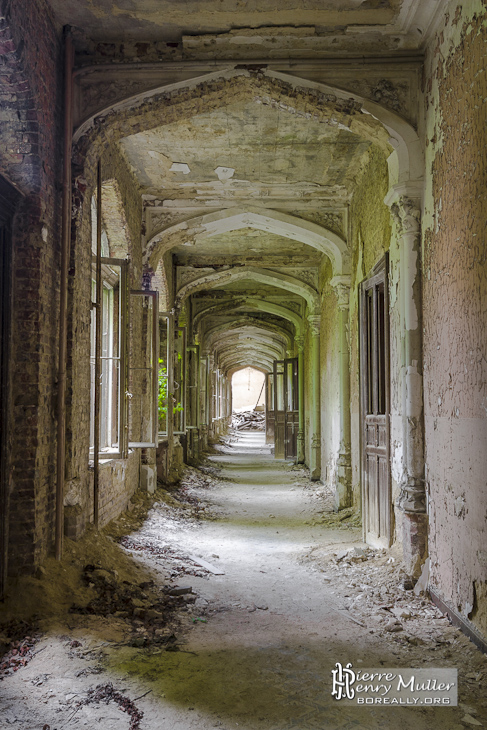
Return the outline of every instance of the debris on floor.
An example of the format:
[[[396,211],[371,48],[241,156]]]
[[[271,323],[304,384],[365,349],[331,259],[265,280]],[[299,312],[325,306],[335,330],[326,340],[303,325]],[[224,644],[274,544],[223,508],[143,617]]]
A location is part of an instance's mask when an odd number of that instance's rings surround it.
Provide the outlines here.
[[[8,647],[8,651],[0,658],[0,681],[4,677],[17,671],[22,667],[27,665],[34,655],[34,648],[39,637],[35,635],[25,635],[24,638],[17,640],[9,640],[13,632],[6,627],[3,627],[3,639],[2,643]],[[31,626],[28,633],[33,634]]]
[[[434,651],[438,662],[461,667],[465,662],[465,652],[469,657],[472,678],[466,675],[472,690],[477,682],[479,699],[483,691],[481,684],[485,667],[485,658],[472,644],[459,628],[452,625],[424,592],[416,595],[403,567],[400,553],[397,548],[386,549],[375,549],[364,544],[343,549],[320,546],[310,549],[303,559],[304,563],[311,564],[336,595],[342,598],[343,610],[350,618],[367,628],[370,634],[389,638],[414,666],[431,661],[430,651]]]
[[[114,688],[112,683],[108,683],[104,685],[99,685],[95,688],[90,689],[86,698],[80,701],[78,705],[99,704],[103,701],[106,705],[111,701],[116,703],[122,711],[127,713],[130,717],[130,723],[129,730],[138,730],[141,721],[145,713],[136,708],[135,703]]]
[[[262,411],[249,410],[249,411],[234,412],[232,415],[232,422],[231,424],[232,428],[238,431],[245,430],[250,430],[263,431],[265,428],[265,413]]]
[[[346,713],[329,698],[325,665],[342,657],[378,666],[458,667],[461,693],[449,730],[484,726],[484,688],[487,669],[486,658],[442,616],[424,593],[416,596],[402,568],[398,551],[374,549],[361,542],[361,533],[353,523],[354,512],[334,513],[327,488],[310,482],[306,469],[274,461],[262,446],[264,434],[242,432],[237,437],[251,444],[257,439],[255,450],[238,455],[239,442],[215,461],[185,471],[180,487],[170,491],[160,487],[150,500],[144,493],[133,496],[133,509],[101,531],[90,530],[78,544],[66,539],[64,561],[48,560],[35,577],[22,578],[14,593],[25,601],[6,602],[5,621],[0,626],[1,717],[6,726],[26,730],[83,730],[88,727],[116,730],[154,730],[240,726],[248,730],[280,730],[284,727],[345,727]],[[420,730],[434,725],[420,711],[402,718],[404,730]],[[387,720],[366,711],[363,730],[390,727]],[[20,699],[28,686],[29,701]],[[323,523],[324,514],[337,521]]]

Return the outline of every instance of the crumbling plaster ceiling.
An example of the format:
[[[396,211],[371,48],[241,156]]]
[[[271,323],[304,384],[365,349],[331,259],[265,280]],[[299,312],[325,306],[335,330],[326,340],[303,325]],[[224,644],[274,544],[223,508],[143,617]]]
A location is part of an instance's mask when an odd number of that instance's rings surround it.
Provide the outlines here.
[[[163,126],[125,138],[121,143],[122,150],[134,170],[144,194],[160,195],[164,190],[164,197],[170,198],[174,189],[197,195],[200,185],[212,188],[215,196],[225,195],[227,189],[244,184],[249,197],[253,196],[251,185],[288,185],[305,184],[317,186],[342,186],[348,189],[352,186],[364,155],[371,143],[348,130],[291,114],[268,105],[242,102],[203,114],[195,115],[189,120]],[[222,178],[222,170],[228,170],[228,177]],[[290,186],[289,197],[294,197],[294,190]]]
[[[248,228],[200,239],[197,246],[189,246],[181,245],[173,249],[177,265],[202,267],[216,265],[258,262],[265,262],[267,266],[279,266],[287,263],[295,265],[308,266],[319,266],[321,256],[319,252],[303,243],[252,228]]]
[[[327,196],[332,211],[335,196],[337,215],[350,197],[366,161],[371,142],[350,131],[346,125],[325,123],[293,114],[274,105],[259,104],[250,99],[205,112],[124,138],[119,145],[134,173],[144,200],[174,205],[174,212],[188,208],[223,209],[236,197],[239,205],[270,206],[269,191],[286,207],[301,198],[318,212]],[[219,3],[149,0],[50,0],[59,22],[77,26],[89,39],[108,41],[145,41],[178,43],[193,59],[218,50],[224,56],[238,48],[235,57],[254,56],[261,46],[265,54],[290,56],[309,45],[311,52],[325,37],[327,44],[339,40],[334,50],[339,49],[346,34],[355,54],[365,50],[370,38],[388,37],[387,43],[368,48],[375,52],[400,48],[412,25],[420,0],[275,0],[263,4],[254,0],[242,3],[223,0]],[[194,270],[251,264],[263,270],[286,266],[314,288],[322,254],[306,244],[255,229],[244,228],[181,245],[181,241],[172,249],[180,283],[193,280]],[[222,295],[235,295],[276,302],[291,299],[302,306],[304,300],[288,291],[249,279],[230,280],[220,289]],[[256,342],[265,342],[268,335],[258,321],[249,330]],[[236,335],[228,332],[221,337],[221,347],[236,346]],[[404,47],[418,48],[421,34],[415,29]],[[255,358],[255,349],[245,337],[249,357]],[[423,0],[422,7],[436,4]],[[290,326],[282,320],[283,331]],[[403,34],[392,40],[392,33]]]
[[[121,141],[120,146],[139,183],[140,190],[146,200],[176,201],[184,212],[184,201],[204,207],[210,193],[214,208],[226,207],[231,187],[244,187],[247,204],[266,206],[266,196],[262,194],[262,185],[279,185],[282,199],[295,204],[300,191],[305,190],[307,203],[315,199],[317,211],[322,207],[322,189],[339,191],[337,208],[342,208],[344,196],[349,196],[362,167],[371,143],[345,128],[323,124],[316,120],[297,117],[272,106],[245,101],[127,137]],[[305,243],[250,226],[207,237],[186,235],[171,249],[177,269],[178,290],[214,270],[252,264],[264,269],[292,270],[297,278],[316,286],[321,253]],[[275,301],[290,296],[290,292],[255,281],[250,278],[226,283],[221,291]],[[228,332],[221,332],[222,343],[236,345]],[[281,319],[283,331],[289,326]]]
[[[263,2],[259,0],[182,0],[49,0],[59,24],[71,24],[81,29],[87,37],[96,41],[156,41],[186,45],[188,52],[199,55],[206,49],[214,53],[220,39],[229,47],[259,45],[264,47],[267,38],[270,52],[280,44],[272,40],[277,26],[279,35],[295,37],[299,45],[299,39],[304,37],[307,44],[312,36],[333,40],[339,48],[341,37],[348,36],[348,45],[352,39],[352,50],[359,52],[370,45],[371,38],[375,39],[376,47],[380,48],[381,39],[389,37],[389,42],[384,44],[384,48],[418,47],[425,33],[429,15],[424,9],[438,6],[434,0],[267,0]],[[284,44],[284,54],[292,53],[293,44]],[[249,32],[261,28],[261,33]],[[333,45],[328,49],[333,52]]]

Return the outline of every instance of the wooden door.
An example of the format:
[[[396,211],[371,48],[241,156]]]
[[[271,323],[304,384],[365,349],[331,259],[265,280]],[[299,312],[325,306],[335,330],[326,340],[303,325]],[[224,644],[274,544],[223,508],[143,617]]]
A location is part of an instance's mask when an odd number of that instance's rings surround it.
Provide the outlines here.
[[[285,458],[297,458],[297,439],[299,424],[299,411],[298,396],[299,392],[298,385],[298,358],[293,358],[284,360],[284,369],[285,373],[284,380],[284,396],[285,418]]]
[[[274,422],[275,418],[274,413],[274,373],[272,372],[266,374],[266,381],[265,385],[266,389],[266,397],[265,401],[266,407],[266,443],[274,443]]]
[[[365,541],[374,546],[389,547],[392,541],[392,511],[389,442],[389,423],[390,417],[389,394],[389,343],[387,277],[387,258],[385,257],[375,268],[372,276],[361,285],[361,349],[360,353],[361,383],[362,492]]]
[[[275,449],[274,454],[275,458],[285,459],[285,401],[284,397],[285,381],[285,360],[274,361],[274,433]]]

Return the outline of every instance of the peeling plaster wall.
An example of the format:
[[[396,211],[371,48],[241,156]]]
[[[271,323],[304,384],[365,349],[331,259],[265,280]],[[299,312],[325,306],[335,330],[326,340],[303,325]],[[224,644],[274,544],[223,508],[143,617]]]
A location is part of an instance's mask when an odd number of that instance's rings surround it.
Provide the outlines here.
[[[350,207],[352,264],[352,274],[350,296],[350,323],[349,327],[350,341],[351,448],[352,486],[353,503],[356,508],[361,504],[360,406],[359,355],[359,284],[370,276],[372,269],[389,249],[391,237],[390,218],[390,211],[383,201],[388,189],[389,183],[387,162],[384,153],[373,146],[369,153],[369,158],[356,189]]]
[[[487,526],[486,452],[487,436],[487,360],[486,356],[487,280],[485,229],[487,213],[487,73],[485,60],[487,51],[487,23],[485,3],[476,0],[463,5],[452,1],[447,8],[444,20],[428,50],[425,74],[426,152],[426,191],[423,230],[424,281],[423,288],[424,329],[424,379],[427,482],[429,493],[431,584],[446,601],[476,624],[483,635],[487,637]]]
[[[391,480],[391,495],[394,508],[395,531],[394,541],[402,541],[402,518],[403,512],[395,505],[405,478],[406,464],[406,458],[404,442],[403,413],[405,408],[402,383],[405,376],[403,364],[404,352],[404,306],[402,302],[400,285],[401,273],[400,259],[401,255],[401,239],[397,224],[393,221],[389,252],[389,335],[390,357],[390,458]]]

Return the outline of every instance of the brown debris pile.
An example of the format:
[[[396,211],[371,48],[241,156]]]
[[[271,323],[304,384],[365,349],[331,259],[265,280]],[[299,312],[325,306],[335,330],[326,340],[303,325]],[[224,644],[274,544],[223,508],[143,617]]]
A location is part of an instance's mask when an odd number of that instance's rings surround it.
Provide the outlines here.
[[[177,611],[196,600],[196,595],[174,595],[171,586],[164,586],[159,592],[152,580],[136,584],[125,581],[119,582],[113,572],[98,568],[93,565],[86,565],[83,574],[85,583],[95,591],[95,597],[86,605],[73,605],[70,609],[72,613],[112,617],[124,620],[132,625],[133,638],[130,643],[134,646],[145,646],[149,644],[169,644],[175,641],[174,631],[178,626]]]
[[[9,675],[17,672],[19,668],[27,665],[34,655],[34,647],[40,637],[33,632],[33,627],[23,622],[18,622],[2,627],[2,640],[0,644],[0,649],[3,647],[6,651],[0,660],[0,680]],[[20,635],[24,638],[17,639],[13,638]]]
[[[94,688],[89,689],[87,698],[81,701],[78,705],[98,704],[102,702],[106,704],[112,701],[116,703],[122,711],[128,713],[131,719],[129,730],[138,730],[141,721],[144,715],[144,713],[136,707],[135,703],[114,688],[112,683],[108,683],[104,685],[101,684]]]

